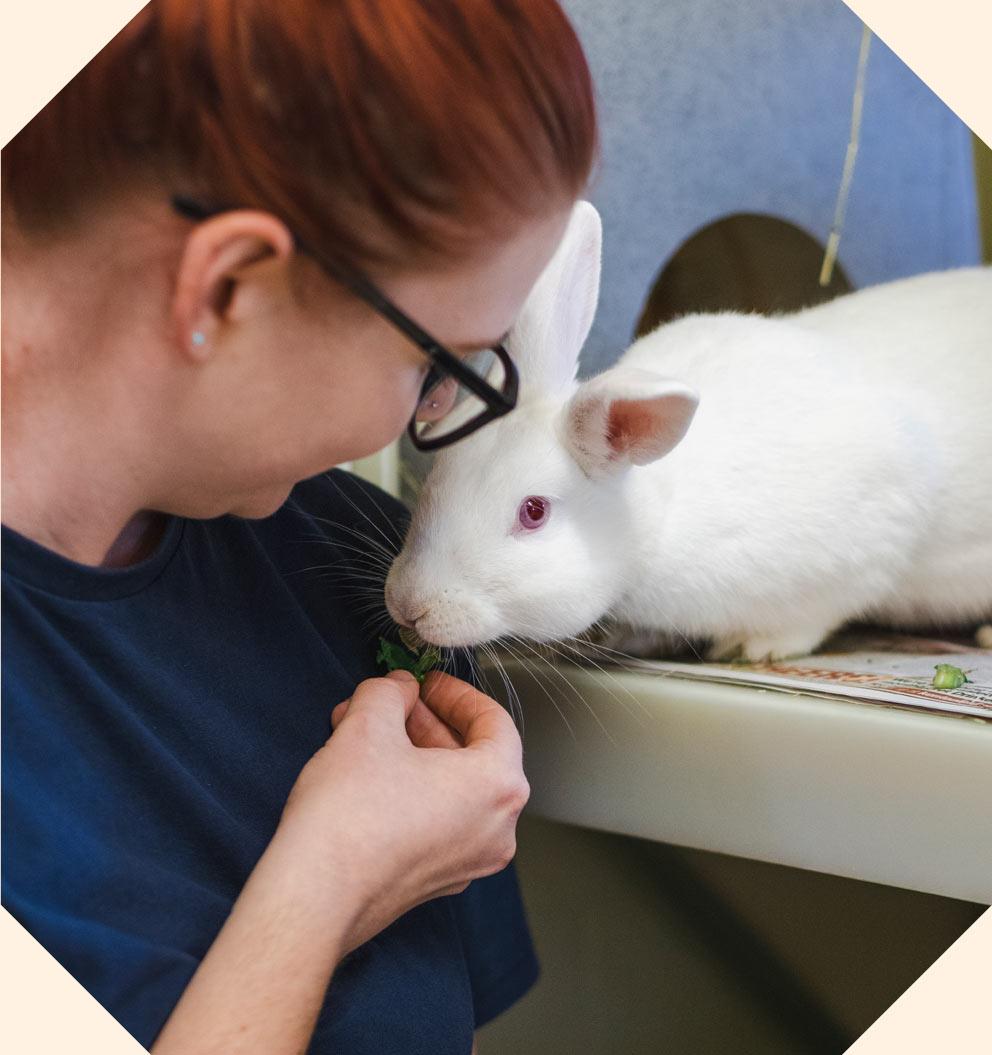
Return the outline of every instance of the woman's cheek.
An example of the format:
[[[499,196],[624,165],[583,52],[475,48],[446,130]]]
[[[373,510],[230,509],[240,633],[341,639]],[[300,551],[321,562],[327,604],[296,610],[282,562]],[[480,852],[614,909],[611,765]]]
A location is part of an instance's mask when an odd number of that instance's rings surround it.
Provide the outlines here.
[[[356,457],[362,457],[380,450],[396,440],[402,435],[415,411],[419,394],[419,383],[408,385],[399,385],[394,382],[392,388],[384,387],[377,390],[360,404],[356,403],[358,419],[354,422],[352,434],[365,450]]]

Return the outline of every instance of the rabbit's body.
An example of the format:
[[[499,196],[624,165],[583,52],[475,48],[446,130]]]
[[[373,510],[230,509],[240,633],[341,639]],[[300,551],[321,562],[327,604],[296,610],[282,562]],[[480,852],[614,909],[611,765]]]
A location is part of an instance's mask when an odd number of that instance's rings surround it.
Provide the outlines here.
[[[790,316],[768,317],[729,314],[685,317],[641,338],[609,371],[581,383],[574,380],[578,354],[592,321],[598,287],[599,223],[593,207],[580,202],[562,245],[529,299],[508,344],[521,372],[521,403],[514,412],[438,455],[385,592],[393,616],[436,644],[469,645],[509,635],[545,641],[575,635],[606,615],[644,634],[710,639],[717,655],[741,650],[750,659],[807,653],[842,622],[861,616],[898,624],[978,622],[992,613],[992,270],[974,269],[916,277],[862,291]],[[530,514],[539,506],[548,512],[536,524]]]
[[[791,316],[691,316],[661,328],[636,342],[619,362],[683,381],[700,393],[699,409],[684,440],[663,459],[631,470],[628,483],[647,515],[636,529],[639,575],[610,614],[634,626],[714,638],[718,654],[741,648],[751,658],[807,653],[840,623],[860,615],[902,625],[978,620],[992,609],[992,271],[972,270],[922,276],[862,291]]]

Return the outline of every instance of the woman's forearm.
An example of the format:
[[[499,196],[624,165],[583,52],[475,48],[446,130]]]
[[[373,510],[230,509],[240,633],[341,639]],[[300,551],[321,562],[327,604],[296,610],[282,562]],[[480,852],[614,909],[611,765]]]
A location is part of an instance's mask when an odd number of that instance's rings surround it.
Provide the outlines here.
[[[277,835],[256,866],[228,918],[154,1044],[153,1055],[290,1055],[298,1055],[307,1047],[334,968],[345,951],[341,944],[351,922],[350,905],[345,898],[333,905],[301,862],[300,848]]]

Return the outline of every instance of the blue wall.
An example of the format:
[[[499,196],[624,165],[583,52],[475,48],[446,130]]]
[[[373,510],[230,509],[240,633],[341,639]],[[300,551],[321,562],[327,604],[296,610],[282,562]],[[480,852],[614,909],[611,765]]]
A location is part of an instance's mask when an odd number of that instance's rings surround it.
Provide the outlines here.
[[[583,357],[583,374],[607,366],[628,344],[645,296],[661,266],[693,231],[723,215],[743,211],[772,213],[796,223],[825,242],[830,225],[848,136],[851,101],[861,30],[860,20],[839,0],[562,0],[587,50],[598,91],[603,140],[603,165],[590,195],[604,217],[603,299]],[[979,262],[980,251],[970,132],[891,51],[874,38],[869,61],[861,143],[840,250],[840,260],[856,287],[919,272]]]

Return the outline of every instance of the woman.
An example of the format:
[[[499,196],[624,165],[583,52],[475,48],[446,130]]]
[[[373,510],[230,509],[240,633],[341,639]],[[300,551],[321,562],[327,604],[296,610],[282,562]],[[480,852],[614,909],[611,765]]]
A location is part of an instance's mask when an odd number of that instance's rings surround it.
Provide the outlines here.
[[[592,164],[595,130],[588,72],[574,34],[553,0],[334,0],[210,0],[154,0],[4,151],[4,900],[12,912],[137,1038],[157,1052],[468,1052],[473,1030],[532,985],[536,969],[511,868],[515,822],[527,796],[516,729],[500,706],[451,674],[378,676],[362,600],[331,569],[361,581],[400,528],[397,503],[329,466],[375,451],[398,436],[418,407],[433,443],[449,442],[513,405],[512,364],[499,384],[481,384],[460,357],[500,341],[555,247]],[[460,391],[479,403],[456,434],[445,423]]]

